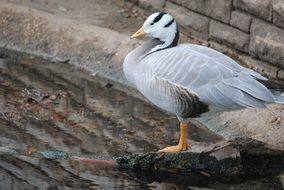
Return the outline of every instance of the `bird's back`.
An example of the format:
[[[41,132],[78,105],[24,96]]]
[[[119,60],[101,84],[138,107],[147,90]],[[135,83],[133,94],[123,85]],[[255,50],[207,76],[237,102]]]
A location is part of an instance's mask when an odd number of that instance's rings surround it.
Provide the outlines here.
[[[183,44],[178,46],[155,52],[147,56],[140,60],[135,69],[136,83],[137,88],[147,97],[155,103],[156,99],[162,102],[161,97],[170,96],[166,94],[153,93],[158,87],[152,84],[153,80],[158,81],[166,81],[167,85],[163,82],[158,82],[161,87],[159,88],[170,88],[171,85],[179,88],[186,89],[189,93],[197,96],[199,100],[210,106],[226,110],[237,109],[248,107],[265,107],[267,102],[271,103],[276,101],[274,94],[261,83],[257,80],[268,80],[256,72],[239,65],[233,60],[227,56],[212,49],[203,46],[191,44]],[[169,101],[166,97],[164,101]],[[171,105],[166,106],[171,108]],[[168,93],[171,93],[169,89]]]

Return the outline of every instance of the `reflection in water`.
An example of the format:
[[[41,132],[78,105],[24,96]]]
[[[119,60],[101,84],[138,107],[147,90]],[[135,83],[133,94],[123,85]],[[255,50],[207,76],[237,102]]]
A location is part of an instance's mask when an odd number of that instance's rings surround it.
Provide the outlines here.
[[[79,155],[87,155],[113,157],[158,150],[178,140],[178,125],[176,119],[162,112],[158,112],[152,107],[140,100],[120,91],[119,87],[97,77],[90,78],[85,74],[63,64],[41,64],[26,58],[17,63],[0,61],[0,147],[12,148],[21,151],[25,155],[0,155],[0,189],[144,189],[188,189],[192,189],[196,186],[212,189],[250,189],[256,187],[255,189],[270,189],[274,187],[281,188],[279,181],[271,178],[268,183],[267,179],[260,180],[224,179],[217,179],[195,174],[179,175],[140,173],[118,170],[114,167],[100,166],[73,160],[51,160],[33,157],[35,153],[47,150],[62,151]],[[190,138],[198,141],[211,142],[220,140],[221,138],[211,133],[206,129],[193,126],[190,130]]]

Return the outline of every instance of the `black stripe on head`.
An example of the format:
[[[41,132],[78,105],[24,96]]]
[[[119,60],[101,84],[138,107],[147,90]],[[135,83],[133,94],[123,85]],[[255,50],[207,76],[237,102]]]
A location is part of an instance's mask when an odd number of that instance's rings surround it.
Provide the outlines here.
[[[164,14],[167,14],[165,12],[161,12],[154,18],[153,22],[156,23],[162,18]]]
[[[174,23],[174,17],[172,20],[167,23],[164,27],[164,28],[168,27]]]

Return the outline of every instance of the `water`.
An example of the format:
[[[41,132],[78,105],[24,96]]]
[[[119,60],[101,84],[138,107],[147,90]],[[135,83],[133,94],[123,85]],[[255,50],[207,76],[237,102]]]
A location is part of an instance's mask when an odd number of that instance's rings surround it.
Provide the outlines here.
[[[173,117],[155,109],[148,104],[120,90],[119,84],[113,84],[109,81],[96,76],[92,77],[82,71],[61,63],[52,64],[29,57],[21,57],[8,60],[0,59],[0,147],[4,150],[14,150],[20,154],[0,154],[0,189],[148,189],[198,189],[197,187],[205,189],[281,189],[282,185],[278,178],[249,179],[233,178],[218,178],[207,176],[203,174],[189,174],[188,175],[161,173],[137,172],[117,169],[114,165],[100,164],[94,164],[72,159],[49,159],[37,155],[44,151],[63,151],[64,153],[93,158],[105,158],[110,159],[114,157],[154,151],[177,142],[179,133],[177,120]],[[203,128],[192,125],[190,132],[190,138],[196,141],[213,142],[222,139]]]

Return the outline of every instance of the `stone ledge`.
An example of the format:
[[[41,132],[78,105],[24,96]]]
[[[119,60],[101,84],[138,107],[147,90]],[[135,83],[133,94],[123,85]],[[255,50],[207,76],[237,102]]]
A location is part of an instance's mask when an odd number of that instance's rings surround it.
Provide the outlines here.
[[[92,25],[81,24],[76,21],[68,19],[61,19],[54,15],[32,9],[27,7],[14,5],[7,3],[1,3],[0,12],[0,46],[9,49],[36,55],[38,55],[46,59],[52,60],[68,60],[68,63],[85,69],[94,74],[98,72],[106,77],[109,77],[113,80],[117,80],[127,85],[127,82],[122,72],[121,65],[125,56],[139,41],[130,41],[129,37],[113,30]]]

